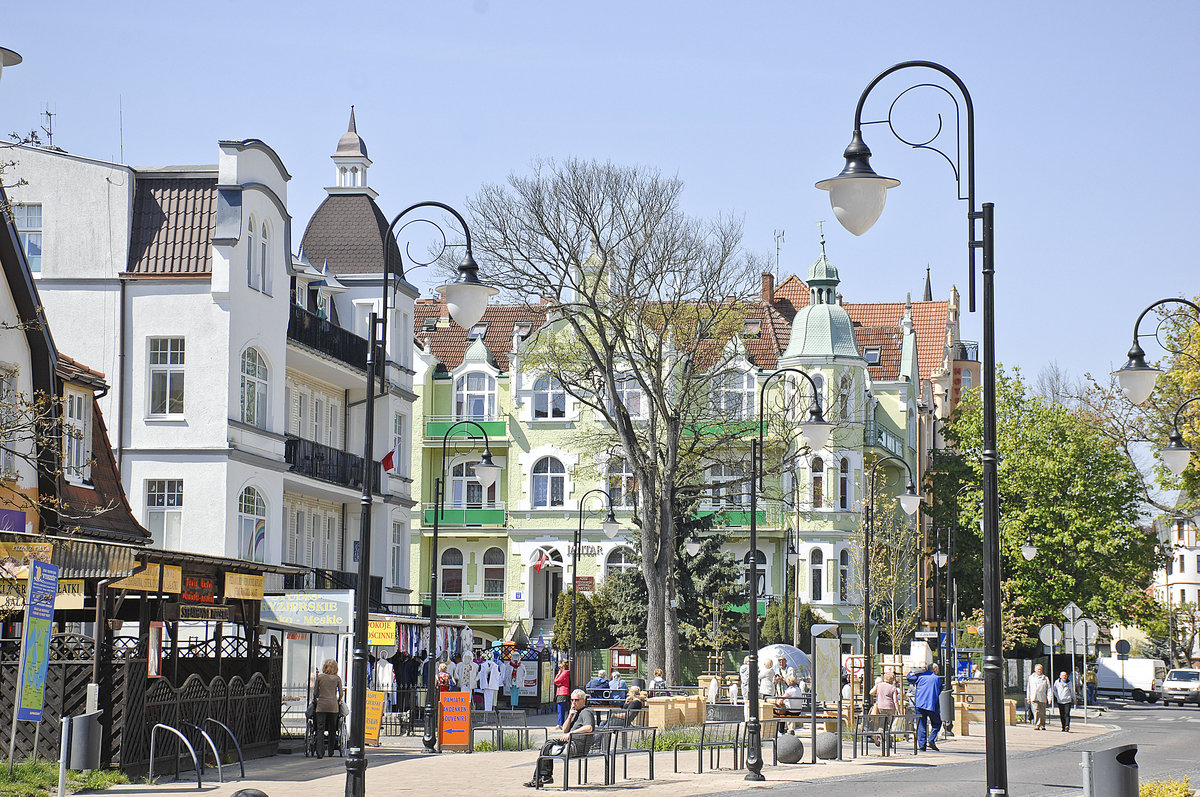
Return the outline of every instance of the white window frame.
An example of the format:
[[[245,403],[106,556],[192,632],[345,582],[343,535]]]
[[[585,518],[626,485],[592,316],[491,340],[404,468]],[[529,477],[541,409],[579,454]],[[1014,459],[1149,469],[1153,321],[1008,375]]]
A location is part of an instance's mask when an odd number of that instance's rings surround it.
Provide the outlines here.
[[[483,371],[472,371],[458,376],[455,381],[454,402],[456,420],[472,420],[479,421],[490,420],[496,416],[497,389],[496,380],[491,374]],[[472,386],[472,381],[483,380],[482,386]]]
[[[4,429],[0,441],[0,479],[13,480],[18,479],[17,464],[17,453],[15,449],[19,441],[16,428],[20,423],[20,414],[19,405],[21,401],[18,386],[17,371],[10,367],[4,368],[0,376],[0,428]]]
[[[620,545],[611,549],[605,557],[604,568],[605,576],[617,573],[632,571],[637,569],[637,564],[632,559],[633,550],[630,546],[624,545]],[[614,561],[619,555],[620,561]]]
[[[260,274],[256,259],[259,251],[256,245],[256,229],[257,225],[255,217],[251,216],[249,220],[247,234],[247,284],[250,289],[257,291],[261,290]]]
[[[39,203],[23,203],[10,205],[12,217],[30,272],[35,273],[40,273],[44,254],[43,239],[43,206]],[[36,246],[36,253],[31,253],[31,244]]]
[[[267,507],[261,492],[255,486],[246,486],[238,496],[238,547],[237,556],[247,561],[266,562],[267,530]]]
[[[851,508],[851,498],[850,491],[851,480],[850,478],[851,468],[848,457],[842,457],[839,462],[838,479],[839,510],[847,511]]]
[[[757,379],[752,371],[732,370],[718,376],[714,390],[714,410],[719,419],[735,422],[753,420],[756,415],[755,401],[757,389]]]
[[[91,429],[91,415],[92,393],[67,387],[65,394],[63,424],[63,474],[68,481],[79,483],[90,479]]]
[[[809,559],[810,564],[809,601],[815,603],[824,601],[824,585],[825,569],[824,562],[825,558],[824,553],[820,548],[812,548]]]
[[[244,423],[262,429],[267,429],[269,407],[268,396],[270,370],[265,358],[256,347],[249,347],[242,352],[241,363],[240,419]]]
[[[305,526],[305,515],[303,509],[297,508],[290,514],[291,526],[291,536],[288,562],[294,564],[308,564],[303,559],[303,533]]]
[[[148,479],[145,483],[146,507],[146,528],[152,532],[155,547],[168,550],[182,550],[182,526],[184,499],[183,479]]]
[[[839,554],[839,576],[838,591],[839,599],[842,603],[846,603],[850,601],[850,576],[851,560],[849,550],[843,549]]]
[[[567,412],[567,395],[561,383],[557,379],[547,376],[540,376],[534,383],[531,413],[531,422],[565,420]]]
[[[818,456],[813,458],[810,464],[810,485],[809,495],[811,506],[815,510],[824,508],[828,498],[825,488],[825,463],[822,457]]]
[[[635,377],[626,377],[615,380],[615,401],[625,408],[631,420],[644,420],[648,417],[647,410],[647,399],[641,385]],[[610,407],[615,412],[616,403],[610,402]]]
[[[743,505],[745,488],[742,483],[746,481],[747,475],[745,467],[729,463],[718,463],[709,467],[709,506],[717,509],[726,508],[740,509]],[[718,485],[722,482],[731,482],[723,486]]]
[[[272,296],[271,273],[270,263],[271,259],[271,228],[265,220],[261,226],[259,243],[260,251],[259,266],[261,270],[261,287],[262,293],[268,296]]]
[[[606,470],[607,488],[612,500],[612,506],[615,508],[635,506],[637,490],[636,481],[631,467],[625,457],[613,457],[609,460]]]
[[[755,571],[757,579],[757,595],[761,597],[766,595],[767,579],[767,559],[765,554],[761,549],[757,549],[752,553],[748,551],[743,557],[742,562],[742,579],[745,584],[745,577],[752,555],[755,559]]]
[[[474,472],[475,461],[462,460],[456,463],[450,468],[450,488],[448,505],[454,508],[465,508],[476,509],[494,506],[496,499],[497,483],[494,483],[485,491]],[[472,494],[480,496],[475,498]]]
[[[506,583],[507,571],[506,564],[507,556],[503,548],[499,546],[489,546],[483,553],[481,559],[482,576],[481,583],[481,590],[485,599],[503,599],[506,593]],[[488,562],[489,555],[493,552],[498,552],[499,557],[492,557],[496,561]],[[489,582],[492,582],[492,590],[488,588]],[[499,572],[499,577],[495,577],[497,571]],[[489,578],[489,570],[493,577]]]
[[[564,507],[566,503],[566,467],[561,460],[553,456],[545,456],[539,458],[531,469],[530,494],[530,503],[533,509],[554,509]],[[545,482],[545,503],[538,503],[539,484]],[[555,504],[554,497],[556,483],[559,487],[559,501]],[[539,472],[539,467],[546,462],[546,472]],[[553,470],[555,464],[562,470]]]
[[[464,592],[466,585],[466,557],[462,549],[455,547],[450,547],[442,550],[440,555],[438,588],[439,596],[460,597]],[[446,573],[450,570],[457,570],[459,575],[459,591],[451,593],[446,591]],[[459,559],[457,563],[448,560],[453,560],[455,553]]]
[[[186,406],[186,388],[185,384],[186,364],[186,339],[181,336],[153,336],[147,338],[148,373],[147,388],[147,416],[152,417],[179,417],[184,415]],[[157,410],[155,402],[156,382],[161,378],[164,383],[163,401]],[[177,382],[179,397],[177,407],[173,406],[172,393]]]
[[[339,570],[338,551],[339,547],[338,542],[339,537],[338,530],[338,518],[334,513],[325,514],[324,523],[324,537],[322,547],[322,556],[327,570]]]
[[[406,538],[406,525],[400,521],[392,520],[391,543],[389,554],[389,586],[397,588],[403,587],[406,581],[406,553],[407,549]]]

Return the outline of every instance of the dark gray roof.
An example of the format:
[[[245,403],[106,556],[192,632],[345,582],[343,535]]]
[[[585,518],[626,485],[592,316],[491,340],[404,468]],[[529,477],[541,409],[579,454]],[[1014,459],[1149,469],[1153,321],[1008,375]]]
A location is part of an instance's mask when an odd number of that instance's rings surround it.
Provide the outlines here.
[[[211,274],[211,254],[210,243],[216,216],[217,180],[213,178],[151,177],[139,175],[135,191],[128,273],[147,275]]]
[[[384,273],[384,239],[388,240],[393,270],[399,270],[401,262],[399,249],[394,238],[387,235],[389,222],[370,196],[363,194],[332,194],[323,201],[309,222],[302,239],[301,246],[310,263],[319,270],[327,262],[335,275]]]

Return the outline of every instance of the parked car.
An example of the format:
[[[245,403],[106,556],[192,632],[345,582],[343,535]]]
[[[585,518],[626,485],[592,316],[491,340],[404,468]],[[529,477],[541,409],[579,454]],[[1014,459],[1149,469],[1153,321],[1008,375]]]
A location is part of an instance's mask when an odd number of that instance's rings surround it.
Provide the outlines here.
[[[1196,703],[1200,707],[1200,670],[1194,669],[1173,669],[1168,672],[1163,683],[1163,696],[1164,704],[1169,705],[1172,701],[1181,706],[1188,702]]]

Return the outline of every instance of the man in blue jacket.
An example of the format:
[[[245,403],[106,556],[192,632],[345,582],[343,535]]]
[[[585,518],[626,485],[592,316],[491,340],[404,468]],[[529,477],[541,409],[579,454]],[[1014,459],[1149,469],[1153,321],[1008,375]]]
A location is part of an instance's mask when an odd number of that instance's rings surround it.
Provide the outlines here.
[[[929,664],[923,672],[911,671],[907,676],[908,682],[915,686],[914,706],[918,712],[917,743],[919,750],[923,751],[927,750],[940,751],[936,744],[936,739],[942,724],[939,709],[939,700],[941,689],[941,681],[936,664]],[[932,728],[932,733],[927,732],[927,721]]]

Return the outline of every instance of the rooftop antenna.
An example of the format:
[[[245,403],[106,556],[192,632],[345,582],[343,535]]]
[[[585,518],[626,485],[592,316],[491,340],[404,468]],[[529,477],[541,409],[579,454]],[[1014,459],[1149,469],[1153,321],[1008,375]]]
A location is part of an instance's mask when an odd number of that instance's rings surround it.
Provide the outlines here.
[[[123,95],[119,95],[119,146],[120,148],[119,163],[124,163],[123,146]]]
[[[779,229],[773,231],[774,238],[776,245],[776,276],[778,280],[780,273],[780,255],[781,243],[784,242],[785,236],[785,230]]]
[[[48,102],[46,108],[43,114],[47,121],[46,125],[44,125],[40,128],[47,134],[47,147],[53,147],[53,117],[58,114],[50,112]]]

